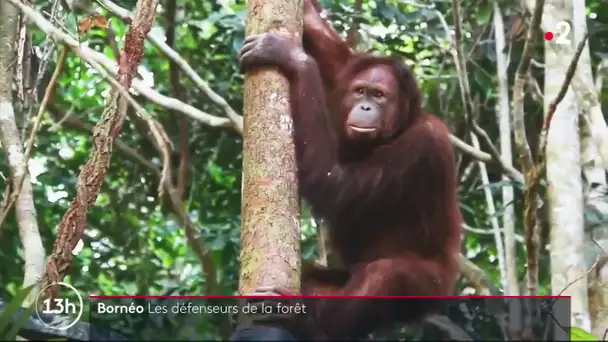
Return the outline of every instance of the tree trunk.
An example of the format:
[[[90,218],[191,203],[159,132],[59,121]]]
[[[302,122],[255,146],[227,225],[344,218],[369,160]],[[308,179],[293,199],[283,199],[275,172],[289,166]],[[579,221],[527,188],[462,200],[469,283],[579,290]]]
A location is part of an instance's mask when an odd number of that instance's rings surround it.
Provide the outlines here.
[[[242,210],[241,257],[239,292],[243,294],[249,293],[259,286],[283,286],[299,293],[300,275],[300,213],[296,171],[295,149],[292,136],[293,132],[293,122],[290,114],[289,85],[286,79],[275,70],[271,69],[247,73],[245,80],[244,103],[243,193]],[[303,0],[249,0],[246,35],[272,31],[286,33],[295,41],[301,44]]]
[[[499,4],[495,1],[494,8],[494,25],[496,41],[496,54],[497,72],[499,87],[499,99],[497,105],[497,115],[499,124],[500,140],[500,148],[502,159],[511,166],[513,164],[511,130],[511,121],[509,99],[508,60],[508,53],[506,48],[503,19]],[[502,187],[502,202],[504,209],[503,217],[504,235],[504,253],[506,272],[504,291],[506,295],[520,295],[517,273],[515,234],[515,223],[514,192],[512,184],[507,184]],[[510,177],[503,175],[503,181],[508,182]]]
[[[571,321],[573,326],[589,330],[590,324],[588,308],[586,268],[583,256],[584,237],[583,195],[582,184],[581,153],[578,108],[574,92],[570,88],[556,110],[552,120],[548,134],[546,157],[547,165],[548,200],[551,230],[550,242],[551,246],[551,268],[552,290],[554,295],[564,295],[572,297]],[[563,83],[569,64],[573,57],[577,43],[570,34],[566,38],[571,48],[558,54],[547,45],[557,43],[549,40],[545,44],[545,88],[544,93],[545,111],[556,97]],[[572,0],[547,0],[545,6],[545,17],[551,11],[553,20],[560,21],[570,21],[572,17]]]
[[[581,125],[582,163],[585,185],[585,210],[599,215],[589,215],[592,219],[586,222],[587,232],[584,250],[585,266],[588,270],[600,258],[605,258],[605,252],[608,248],[608,225],[604,224],[598,225],[597,217],[608,217],[608,202],[605,195],[608,188],[606,177],[606,171],[603,166],[597,143],[592,136],[589,125],[606,125],[605,121],[599,122],[589,122],[584,118],[593,118],[591,111],[601,112],[601,105],[597,103],[584,105],[585,99],[579,99],[579,107],[582,120]],[[589,275],[589,311],[591,318],[592,333],[596,336],[602,338],[608,329],[608,269],[605,260],[600,260]],[[587,20],[585,0],[573,0],[573,34],[576,44],[580,41],[587,30]],[[583,78],[584,82],[590,84],[594,82],[591,63],[589,44],[587,44],[582,52],[576,72]],[[597,222],[592,222],[593,218]]]
[[[11,88],[16,54],[17,41],[16,32],[19,26],[18,22],[18,10],[8,2],[4,1],[0,3],[0,47],[0,98],[0,144],[3,148],[6,155],[8,164],[11,171],[12,192],[19,188],[14,208],[16,215],[20,239],[23,245],[24,269],[24,287],[36,284],[22,305],[27,306],[33,303],[40,289],[40,282],[43,276],[46,255],[39,231],[36,216],[33,191],[31,180],[24,167],[27,162],[24,154],[23,141],[17,126],[13,105]],[[0,218],[0,231],[4,222],[4,218]],[[9,213],[1,212],[0,217]]]
[[[585,75],[577,70],[572,80],[572,89],[579,100],[578,104],[581,108],[583,122],[587,125],[599,153],[603,167],[608,169],[608,125],[604,119],[598,95],[595,90],[594,83],[584,79]],[[555,31],[562,17],[557,9],[552,7],[545,7],[540,29],[544,31]],[[575,48],[570,44],[554,44],[546,44],[545,48],[553,51],[560,56],[572,51]],[[524,0],[525,5],[529,11],[533,10],[536,0]],[[565,38],[571,40],[573,36],[570,32]],[[584,53],[581,60],[585,58]],[[581,31],[580,35],[584,34]]]

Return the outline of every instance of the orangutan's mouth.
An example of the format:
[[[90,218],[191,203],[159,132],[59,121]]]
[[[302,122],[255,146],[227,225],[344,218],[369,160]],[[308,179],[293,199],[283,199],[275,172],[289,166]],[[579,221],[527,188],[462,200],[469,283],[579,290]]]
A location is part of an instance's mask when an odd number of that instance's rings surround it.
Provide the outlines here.
[[[355,131],[357,132],[364,133],[368,133],[376,131],[378,129],[375,127],[362,127],[358,126],[350,125],[350,128]]]

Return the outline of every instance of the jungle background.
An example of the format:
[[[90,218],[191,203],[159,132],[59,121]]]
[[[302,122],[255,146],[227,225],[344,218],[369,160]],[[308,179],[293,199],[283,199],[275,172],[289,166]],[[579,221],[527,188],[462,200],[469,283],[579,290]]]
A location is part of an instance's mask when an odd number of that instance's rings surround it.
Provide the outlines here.
[[[463,272],[457,294],[572,295],[572,324],[603,338],[608,328],[607,203],[608,131],[603,113],[608,103],[605,76],[608,71],[608,7],[599,0],[547,0],[529,60],[522,56],[533,17],[534,1],[463,0],[457,26],[452,1],[322,0],[333,26],[360,49],[401,56],[416,74],[428,110],[444,119],[452,128],[461,181],[459,190],[465,235],[462,253]],[[110,168],[99,195],[87,215],[82,245],[65,280],[86,295],[125,295],[236,294],[238,286],[241,213],[243,75],[239,72],[237,54],[244,37],[246,5],[243,1],[161,0],[130,94],[150,117],[139,116],[130,105],[125,124],[114,145]],[[22,2],[42,15],[20,20],[12,0],[0,0],[0,132],[3,147],[0,157],[0,240],[0,298],[10,300],[21,286],[39,283],[57,236],[57,227],[76,194],[78,173],[90,157],[93,143],[91,128],[99,121],[110,86],[100,68],[114,75],[119,54],[136,1],[84,0]],[[317,238],[318,225],[304,209],[301,228],[302,257],[307,260],[324,257]],[[533,202],[526,198],[531,173],[527,153],[536,158],[542,150],[547,164]],[[217,322],[208,322],[207,338],[214,339],[222,334]],[[551,107],[566,79],[570,87],[555,109]],[[544,116],[553,113],[547,140],[542,141]],[[537,223],[530,224],[523,217],[534,201]],[[567,77],[568,66],[575,57],[579,60],[576,75]],[[530,268],[538,273],[537,290],[530,287]],[[24,160],[29,164],[29,174],[18,184]],[[577,48],[587,32],[589,38],[582,50]],[[556,35],[550,41],[543,38],[548,30]],[[43,97],[49,85],[54,87],[46,101]]]

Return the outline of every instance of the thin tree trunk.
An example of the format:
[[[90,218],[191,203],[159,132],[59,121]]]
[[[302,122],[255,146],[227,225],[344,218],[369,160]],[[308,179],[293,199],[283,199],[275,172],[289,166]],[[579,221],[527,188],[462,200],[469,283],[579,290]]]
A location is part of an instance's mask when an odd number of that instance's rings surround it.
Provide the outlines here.
[[[501,11],[498,2],[494,2],[494,25],[496,40],[497,72],[499,87],[498,91],[499,95],[499,99],[497,105],[497,114],[499,123],[500,141],[500,149],[502,158],[507,164],[512,164],[512,146],[510,117],[508,72],[508,59],[506,48],[504,30],[504,24]],[[514,192],[512,184],[506,184],[502,187],[503,219],[505,260],[506,276],[506,285],[504,289],[505,295],[519,295],[519,290],[517,274],[515,230]],[[504,174],[502,178],[504,182],[509,182],[509,177]]]
[[[608,202],[605,195],[608,188],[606,180],[606,173],[602,163],[597,143],[593,138],[584,118],[591,118],[591,110],[602,111],[598,103],[593,105],[594,109],[589,106],[579,105],[582,120],[581,124],[582,164],[585,181],[585,208],[599,214],[603,217],[608,217]],[[602,338],[608,329],[608,270],[607,263],[601,260],[589,275],[588,283],[589,287],[588,298],[592,332],[596,336]],[[588,270],[600,258],[605,255],[605,251],[608,250],[608,225],[599,225],[589,222],[592,226],[587,231],[584,250],[585,266]],[[587,30],[585,0],[572,0],[573,5],[572,20],[572,29],[575,43],[580,41]],[[577,73],[582,77],[584,81],[590,84],[594,82],[592,71],[589,45],[587,44],[581,54],[577,69]],[[605,125],[605,121],[602,120],[601,124]],[[586,101],[579,98],[579,102]]]
[[[551,274],[553,294],[572,296],[571,325],[587,330],[591,329],[588,310],[586,268],[583,256],[584,238],[583,195],[582,185],[581,152],[579,131],[578,108],[574,92],[570,88],[553,116],[548,134],[546,158],[547,163],[548,200],[551,220]],[[572,59],[577,42],[570,37],[566,37],[570,42],[572,52],[559,54],[546,45],[557,43],[553,42],[545,42],[545,86],[544,95],[546,112],[549,105],[559,91],[564,80],[569,63]],[[545,10],[553,12],[553,20],[572,20],[572,0],[546,0]]]
[[[40,282],[44,274],[45,253],[37,223],[32,186],[30,178],[26,171],[23,143],[16,123],[12,99],[12,92],[11,87],[16,54],[16,30],[18,26],[18,10],[7,1],[1,1],[0,6],[0,63],[0,132],[1,144],[5,152],[10,170],[13,189],[20,188],[14,207],[17,219],[19,235],[24,249],[24,287],[37,284],[23,304],[27,306],[35,300],[40,288]]]
[[[593,82],[585,79],[582,74],[577,71],[572,80],[572,88],[578,99],[582,117],[582,123],[587,125],[596,146],[601,157],[602,166],[608,169],[608,125],[604,119],[598,95]],[[541,26],[542,30],[547,31],[555,31],[560,21],[563,20],[557,9],[549,7],[544,10]],[[563,44],[546,44],[545,48],[549,49],[560,55],[571,52],[574,48],[569,44],[564,45]],[[533,10],[536,0],[524,0],[525,5],[529,11]],[[567,39],[572,39],[572,33],[570,33],[570,37],[566,36]]]
[[[292,137],[293,131],[293,122],[290,114],[289,85],[286,79],[275,70],[266,70],[246,74],[244,100],[244,134],[242,219],[239,293],[244,294],[249,293],[259,286],[283,286],[299,293],[300,276],[300,212],[297,188],[295,149]],[[271,31],[280,31],[290,34],[293,40],[301,44],[302,20],[303,5],[302,0],[248,0],[247,35]]]
[[[501,284],[503,288],[506,288],[506,278],[507,280],[506,272],[505,259],[504,261],[505,254],[503,241],[495,206],[493,195],[490,186],[489,188],[490,183],[488,174],[486,164],[480,161],[478,164],[482,184],[486,201],[486,212],[490,220],[495,241]],[[477,136],[473,133],[471,133],[471,138],[472,144],[476,149],[480,149],[480,145]]]

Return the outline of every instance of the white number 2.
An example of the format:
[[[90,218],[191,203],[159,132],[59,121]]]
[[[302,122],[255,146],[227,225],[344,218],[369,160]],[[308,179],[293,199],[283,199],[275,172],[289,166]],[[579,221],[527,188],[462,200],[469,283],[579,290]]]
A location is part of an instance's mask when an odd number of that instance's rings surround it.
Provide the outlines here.
[[[558,32],[557,36],[556,43],[562,45],[569,45],[571,42],[569,38],[569,33],[570,35],[571,28],[570,24],[566,21],[560,21],[557,26]]]

